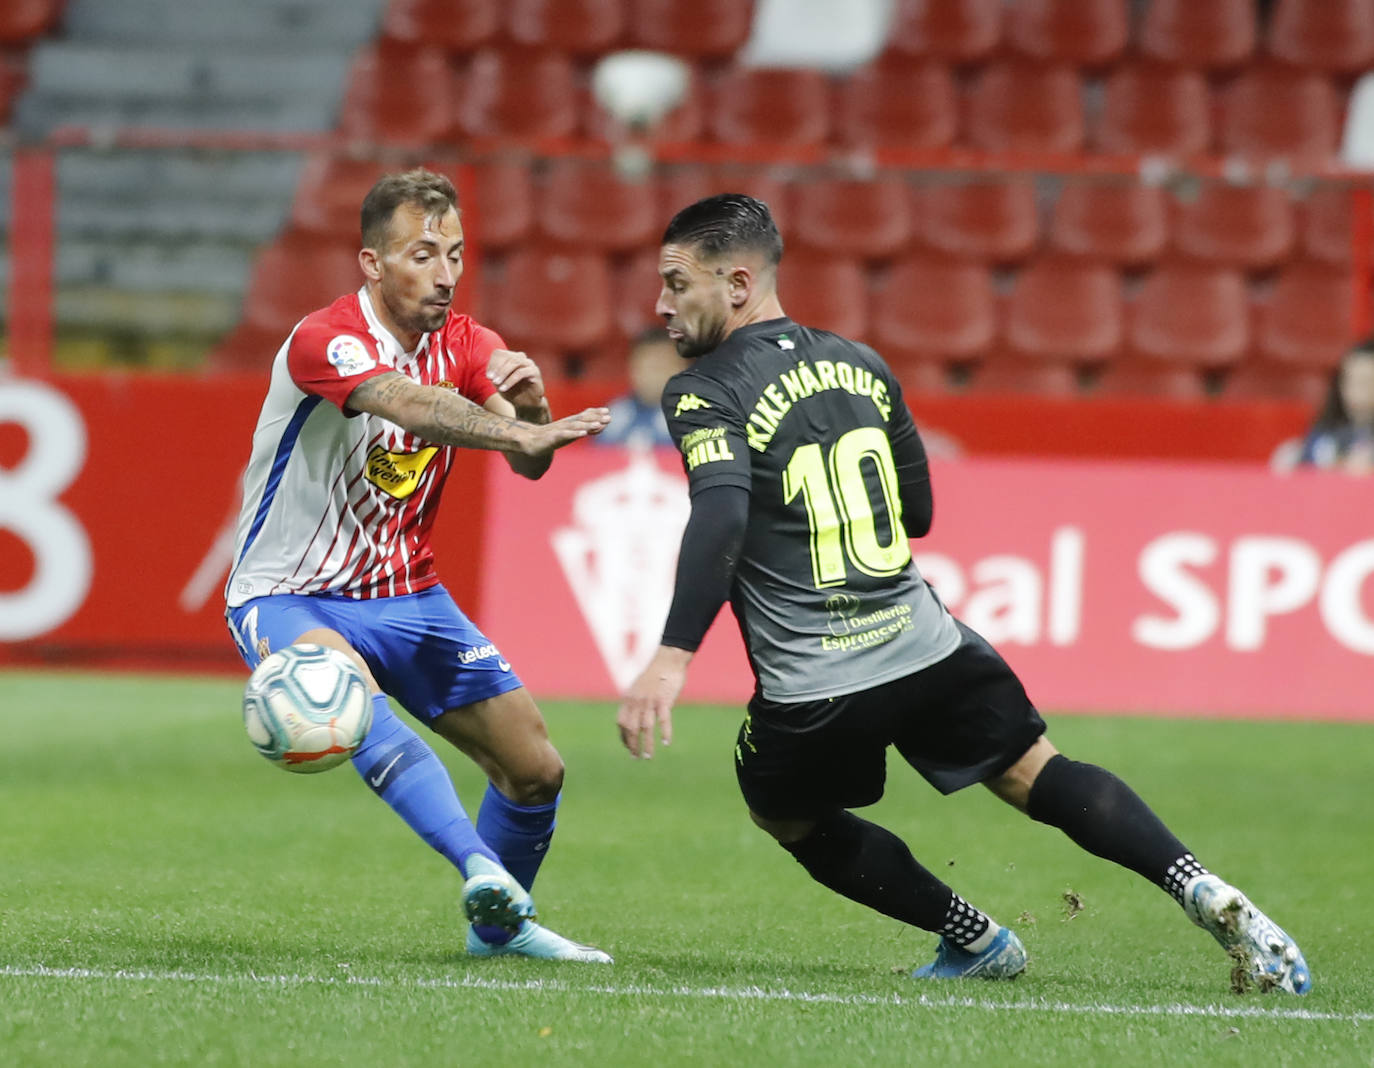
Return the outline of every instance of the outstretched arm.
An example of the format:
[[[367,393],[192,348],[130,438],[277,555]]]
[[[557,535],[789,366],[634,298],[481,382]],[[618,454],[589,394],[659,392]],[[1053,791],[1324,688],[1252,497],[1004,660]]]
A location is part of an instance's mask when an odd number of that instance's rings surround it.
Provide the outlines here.
[[[484,406],[494,413],[537,425],[545,425],[552,421],[551,410],[544,393],[542,376],[536,364],[524,353],[503,349],[492,351],[486,374],[498,392],[487,399]],[[528,456],[506,451],[505,456],[512,470],[525,478],[537,480],[548,470],[552,461],[552,451],[535,456]]]
[[[378,415],[431,442],[445,445],[502,451],[535,458],[602,430],[610,422],[608,409],[591,407],[573,416],[539,425],[491,412],[449,389],[420,384],[397,372],[389,372],[366,379],[349,394],[347,407]]]
[[[730,592],[748,524],[749,491],[736,486],[719,485],[700,490],[693,498],[691,515],[685,529],[678,561],[674,595],[661,645],[647,666],[623,696],[617,719],[622,742],[633,756],[648,759],[653,755],[655,726],[665,746],[672,742],[671,710],[684,685],[689,663]]]

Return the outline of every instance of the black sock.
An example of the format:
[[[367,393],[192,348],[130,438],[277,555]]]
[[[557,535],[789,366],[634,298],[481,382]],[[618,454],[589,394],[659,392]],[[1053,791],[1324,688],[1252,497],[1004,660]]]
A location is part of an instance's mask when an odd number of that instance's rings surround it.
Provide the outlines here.
[[[955,931],[965,944],[987,929],[987,918],[964,902],[965,913],[957,913],[955,905],[962,902],[951,889],[916,861],[903,841],[888,830],[843,810],[821,818],[806,839],[783,845],[817,882],[850,899],[896,919],[928,931],[949,934]]]
[[[1182,903],[1182,890],[1188,879],[1207,871],[1131,788],[1109,771],[1091,764],[1075,762],[1058,753],[1046,764],[1032,786],[1026,810],[1033,820],[1059,828],[1079,846],[1098,856],[1124,866],[1163,888]]]

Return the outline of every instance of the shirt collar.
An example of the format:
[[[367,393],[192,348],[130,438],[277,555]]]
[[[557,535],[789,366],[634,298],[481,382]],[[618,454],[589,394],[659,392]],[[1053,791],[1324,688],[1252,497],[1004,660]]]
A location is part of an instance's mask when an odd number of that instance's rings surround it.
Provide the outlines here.
[[[430,342],[431,333],[422,334],[419,343],[413,351],[408,352],[402,348],[401,344],[380,321],[370,297],[366,284],[359,289],[357,296],[362,312],[370,332],[378,343],[379,353],[384,361],[395,367],[414,363],[426,352]]]

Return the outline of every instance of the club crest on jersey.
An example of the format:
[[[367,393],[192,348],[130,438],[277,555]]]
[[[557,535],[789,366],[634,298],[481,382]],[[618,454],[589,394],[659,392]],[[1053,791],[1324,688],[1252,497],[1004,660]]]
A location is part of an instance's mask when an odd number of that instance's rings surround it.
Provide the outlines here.
[[[674,417],[680,416],[685,412],[711,408],[710,403],[691,393],[680,396],[674,411]]]
[[[364,344],[358,339],[349,335],[340,335],[333,338],[329,343],[326,350],[328,362],[335,367],[340,377],[350,377],[376,367],[376,362]]]
[[[367,480],[392,497],[401,500],[410,496],[416,488],[428,465],[438,450],[438,446],[429,446],[412,453],[388,452],[379,445],[374,445],[368,454],[366,476]]]

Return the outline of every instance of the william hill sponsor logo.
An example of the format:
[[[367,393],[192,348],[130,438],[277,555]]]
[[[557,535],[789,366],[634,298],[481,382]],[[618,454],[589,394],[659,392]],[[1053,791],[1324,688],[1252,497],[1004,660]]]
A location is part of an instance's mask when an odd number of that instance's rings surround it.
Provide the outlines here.
[[[366,477],[369,482],[396,499],[405,499],[413,493],[431,460],[438,451],[438,446],[429,446],[412,453],[399,453],[386,451],[380,445],[376,445],[368,452]]]

